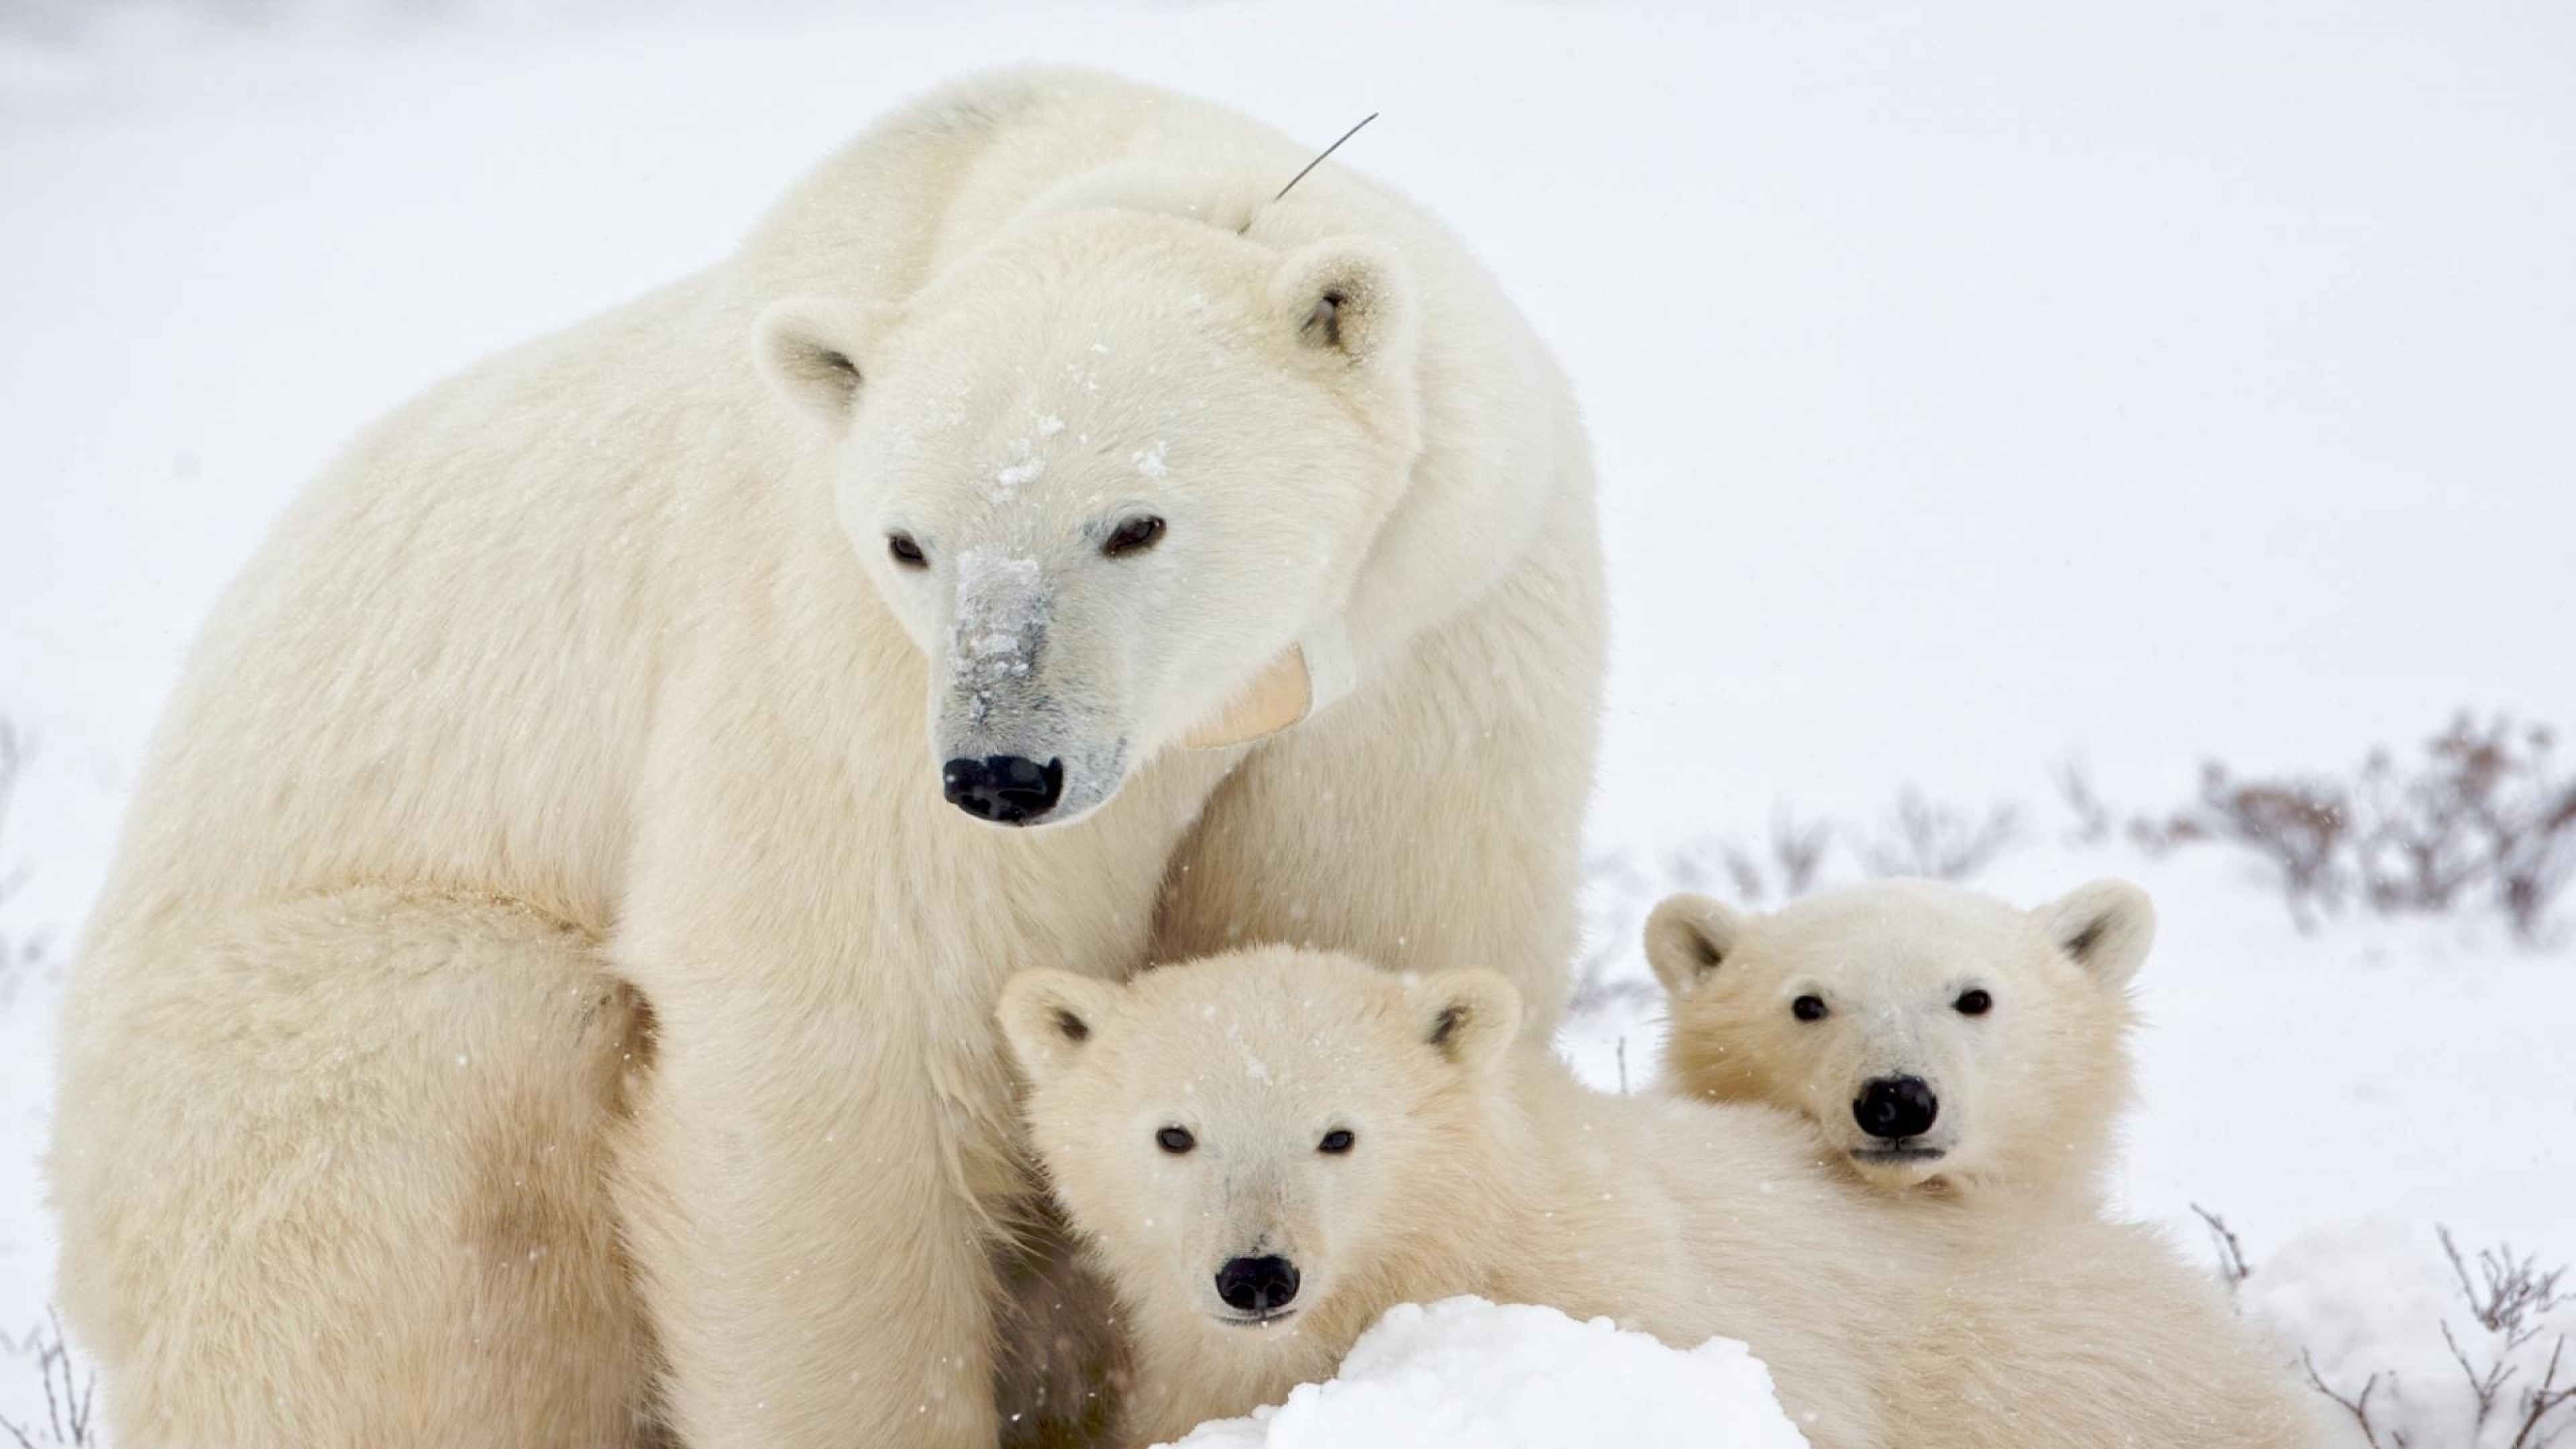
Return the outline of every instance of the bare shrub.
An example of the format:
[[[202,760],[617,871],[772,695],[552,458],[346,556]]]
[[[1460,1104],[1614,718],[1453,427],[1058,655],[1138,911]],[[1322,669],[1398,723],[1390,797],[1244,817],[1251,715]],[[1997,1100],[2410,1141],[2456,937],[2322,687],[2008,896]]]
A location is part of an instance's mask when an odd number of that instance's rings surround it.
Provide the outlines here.
[[[1978,874],[2021,838],[2019,811],[2008,805],[1996,805],[1981,812],[1930,800],[1918,789],[1908,786],[1876,832],[1855,838],[1854,847],[1871,874],[1882,877],[1906,876],[1948,881],[1965,880]]]
[[[1674,854],[1666,873],[1676,889],[1706,891],[1718,885],[1722,873],[1727,893],[1743,905],[1758,906],[1797,899],[1813,890],[1834,844],[1837,829],[1829,820],[1801,820],[1786,804],[1775,807],[1767,834],[1750,845],[1731,839],[1708,839]]]
[[[2189,1205],[2192,1212],[2202,1219],[2211,1234],[2222,1278],[2231,1291],[2250,1276],[2252,1270],[2239,1238],[2221,1216],[2194,1203]]]
[[[2204,766],[2196,803],[2162,820],[2135,819],[2128,833],[2141,845],[2156,852],[2203,841],[2230,842],[2266,856],[2278,868],[2292,912],[2302,929],[2313,929],[2321,912],[2339,907],[2347,892],[2350,873],[2342,856],[2352,811],[2348,792],[2340,783],[2325,775],[2245,781],[2214,760]]]
[[[2096,846],[2112,838],[2117,823],[2115,814],[2095,788],[2088,772],[2078,760],[2067,760],[2052,771],[2052,781],[2075,821],[2064,842],[2071,846]]]
[[[19,934],[11,929],[7,915],[10,903],[23,887],[28,873],[23,865],[11,867],[5,852],[7,822],[12,795],[33,752],[33,744],[8,720],[0,717],[0,1007],[12,1002],[21,983],[35,972],[46,959],[49,943],[41,933]]]
[[[2319,772],[2248,778],[2215,761],[2205,764],[2196,802],[2167,816],[2132,818],[2127,832],[2140,846],[2159,852],[2207,842],[2231,843],[2273,863],[2294,918],[2304,931],[2351,904],[2384,915],[2449,913],[2475,903],[2491,906],[2528,945],[2552,940],[2551,911],[2576,871],[2576,784],[2559,767],[2553,731],[2500,716],[2482,722],[2465,712],[2425,744],[2421,759],[2407,761],[2386,750],[2375,751],[2348,777]],[[2080,821],[2099,821],[2106,809],[2079,777],[2059,783]]]
[[[0,1333],[0,1348],[18,1356],[32,1356],[43,1385],[47,1409],[47,1422],[28,1426],[0,1417],[0,1426],[21,1449],[78,1449],[100,1443],[94,1424],[96,1372],[77,1369],[58,1317],[48,1313],[47,1323],[30,1331],[22,1343]]]
[[[2480,1249],[2476,1255],[2477,1277],[2473,1282],[2468,1265],[2447,1228],[2439,1228],[2438,1235],[2461,1292],[2478,1322],[2489,1331],[2506,1334],[2510,1346],[2518,1346],[2538,1331],[2537,1319],[2565,1303],[2576,1302],[2576,1293],[2561,1292],[2559,1285],[2567,1270],[2562,1266],[2542,1271],[2535,1256],[2514,1254],[2509,1243],[2494,1249]]]
[[[2441,1395],[2408,1397],[2400,1373],[2390,1368],[2372,1368],[2354,1393],[2339,1391],[2320,1370],[2309,1347],[2300,1347],[2300,1359],[2311,1386],[2351,1418],[2365,1443],[2385,1449],[2431,1444],[2547,1449],[2576,1427],[2576,1358],[2568,1352],[2568,1336],[2545,1321],[2556,1310],[2576,1302],[2576,1293],[2561,1288],[2567,1268],[2543,1268],[2535,1256],[2517,1254],[2507,1245],[2463,1255],[2446,1226],[2436,1232],[2475,1329],[2466,1344],[2447,1317],[2435,1326],[2470,1395],[2465,1403]],[[2223,1218],[2195,1204],[2192,1209],[2210,1229],[2223,1277],[2232,1292],[2256,1272]]]
[[[2302,1347],[2300,1357],[2309,1382],[2315,1390],[2345,1410],[2356,1422],[2366,1442],[2374,1449],[2382,1449],[2383,1443],[2370,1416],[2370,1399],[2381,1383],[2382,1374],[2374,1373],[2369,1376],[2357,1396],[2348,1398],[2331,1388],[2319,1373],[2309,1351]],[[2395,1437],[2395,1449],[2406,1449],[2406,1441],[2401,1434]]]

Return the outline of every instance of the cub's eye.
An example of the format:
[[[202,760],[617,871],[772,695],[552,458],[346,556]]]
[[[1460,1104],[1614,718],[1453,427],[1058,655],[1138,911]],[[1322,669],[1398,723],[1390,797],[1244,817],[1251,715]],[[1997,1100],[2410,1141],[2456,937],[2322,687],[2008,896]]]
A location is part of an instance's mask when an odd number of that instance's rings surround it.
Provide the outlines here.
[[[1189,1153],[1195,1147],[1195,1140],[1192,1134],[1185,1129],[1176,1126],[1161,1128],[1156,1135],[1157,1144],[1166,1154],[1181,1155]]]
[[[888,534],[888,552],[899,565],[910,568],[926,568],[926,555],[917,542],[908,532],[896,531]]]
[[[1165,521],[1158,516],[1142,515],[1125,521],[1102,543],[1101,550],[1105,556],[1114,557],[1144,550],[1153,546],[1165,532]]]
[[[1982,989],[1972,989],[1960,995],[1954,1004],[1956,1010],[1964,1015],[1977,1016],[1987,1013],[1993,1007],[1993,1000],[1990,994]]]
[[[1826,1005],[1821,998],[1811,995],[1795,998],[1792,1005],[1793,1014],[1799,1021],[1812,1022],[1823,1019],[1828,1013]]]
[[[1318,1150],[1323,1153],[1336,1155],[1348,1153],[1355,1145],[1355,1134],[1348,1129],[1336,1129],[1326,1133],[1319,1142]]]

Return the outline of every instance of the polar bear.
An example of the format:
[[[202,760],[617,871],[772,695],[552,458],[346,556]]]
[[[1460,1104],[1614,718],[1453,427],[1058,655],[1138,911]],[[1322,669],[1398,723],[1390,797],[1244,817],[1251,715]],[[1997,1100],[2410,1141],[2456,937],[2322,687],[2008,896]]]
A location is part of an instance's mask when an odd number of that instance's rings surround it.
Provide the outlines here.
[[[1002,993],[1002,1029],[1027,1077],[1030,1135],[1057,1195],[1125,1306],[1137,1366],[1127,1438],[1150,1442],[1281,1399],[1294,1384],[1326,1378],[1362,1332],[1393,1305],[1467,1294],[1611,1318],[1687,1349],[1717,1334],[1744,1340],[1769,1366],[1784,1406],[1818,1448],[2119,1445],[2153,1449],[2314,1444],[2308,1399],[2235,1318],[2214,1281],[2185,1267],[2144,1230],[2043,1213],[2007,1225],[1956,1204],[1902,1206],[1853,1184],[1819,1159],[1807,1124],[1772,1107],[1591,1093],[1520,1027],[1520,993],[1500,974],[1471,968],[1400,977],[1347,957],[1268,947],[1150,971],[1123,985],[1049,968],[1022,973]]]
[[[1405,199],[1332,163],[1277,195],[1313,150],[1203,102],[1086,72],[1029,69],[958,83],[883,120],[805,180],[719,265],[447,381],[370,432],[294,505],[216,612],[167,711],[70,993],[52,1154],[66,1311],[100,1360],[119,1444],[605,1445],[671,1430],[697,1447],[994,1442],[1000,1283],[1054,1280],[1019,1260],[1034,1194],[991,1012],[1004,975],[1033,957],[1102,978],[1236,942],[1301,941],[1507,971],[1542,1033],[1560,998],[1600,681],[1602,609],[1588,448],[1560,371],[1462,243]]]
[[[2153,941],[2155,919],[2148,896],[2126,881],[2099,880],[2030,912],[1950,884],[1898,878],[1815,895],[1769,915],[1743,912],[1701,895],[1674,895],[1655,908],[1644,931],[1648,958],[1670,999],[1663,1085],[1688,1096],[1769,1103],[1812,1119],[1837,1158],[1873,1185],[1896,1193],[2013,1193],[2030,1201],[2096,1206],[2118,1118],[2134,1094],[2127,1038],[2136,1021],[2129,988]]]

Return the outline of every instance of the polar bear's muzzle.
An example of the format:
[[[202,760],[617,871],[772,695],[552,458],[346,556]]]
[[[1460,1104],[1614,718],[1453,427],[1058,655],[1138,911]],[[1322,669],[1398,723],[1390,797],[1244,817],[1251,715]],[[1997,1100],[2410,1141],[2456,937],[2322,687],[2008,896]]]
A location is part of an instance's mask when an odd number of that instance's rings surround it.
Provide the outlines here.
[[[1117,792],[1126,774],[1126,751],[1123,739],[1096,748],[1072,743],[1053,748],[1037,739],[1043,731],[1011,731],[999,738],[974,732],[947,735],[940,769],[943,797],[964,813],[996,826],[1025,827],[1071,823],[1089,814]]]
[[[1022,755],[994,755],[981,758],[959,757],[945,762],[942,773],[945,798],[968,814],[1003,825],[1019,826],[1036,822],[1053,811],[1061,798],[1064,776],[1062,759],[1051,759],[1041,764]]]

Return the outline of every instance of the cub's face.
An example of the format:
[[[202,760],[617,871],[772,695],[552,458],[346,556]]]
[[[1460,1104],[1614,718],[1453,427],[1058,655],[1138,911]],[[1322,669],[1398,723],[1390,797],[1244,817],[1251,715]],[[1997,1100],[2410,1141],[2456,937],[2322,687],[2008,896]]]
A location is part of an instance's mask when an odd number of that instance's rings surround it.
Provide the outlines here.
[[[899,308],[807,298],[775,305],[761,321],[760,358],[776,386],[829,426],[837,445],[839,518],[862,567],[929,662],[925,762],[960,809],[1000,825],[1074,822],[1109,799],[1132,770],[1286,668],[1299,641],[1334,624],[1415,451],[1410,290],[1395,261],[1362,241],[1326,241],[1284,254],[1216,228],[1167,217],[1103,210],[1055,216],[959,262]]]
[[[1062,1206],[1099,1252],[1121,1295],[1141,1310],[1250,1348],[1324,1304],[1420,1225],[1421,1203],[1440,1194],[1481,1078],[1518,1023],[1517,994],[1492,972],[1450,972],[1408,981],[1343,957],[1274,948],[1153,970],[1123,988],[1055,970],[1023,973],[1008,985],[1000,1015],[1008,1042],[1032,1085],[1025,1109],[1035,1145]]]
[[[1807,1115],[1860,1174],[1886,1187],[2026,1173],[2055,1154],[2089,1159],[2097,1143],[2060,1141],[2071,1129],[2098,1135],[2128,1086],[2122,1036],[2131,1017],[2125,992],[2152,939],[2152,909],[2141,891],[2120,881],[2099,882],[2027,914],[1963,889],[1922,881],[1884,881],[1805,899],[1771,915],[1743,913],[1702,896],[1678,895],[1660,904],[1647,926],[1648,956],[1671,997],[1666,1076],[1677,1089],[1713,1099],[1762,1101]]]

